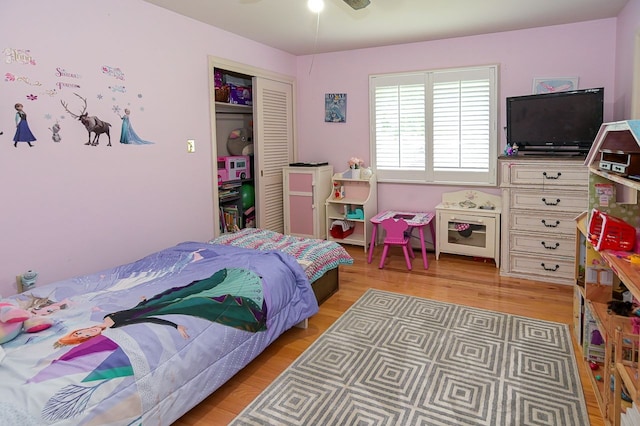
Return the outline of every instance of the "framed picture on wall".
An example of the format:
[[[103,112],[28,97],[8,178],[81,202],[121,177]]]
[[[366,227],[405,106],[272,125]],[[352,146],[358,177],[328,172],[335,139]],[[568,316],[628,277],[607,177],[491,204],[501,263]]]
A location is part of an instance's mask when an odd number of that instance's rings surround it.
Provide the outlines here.
[[[325,122],[340,123],[346,123],[346,117],[347,94],[325,94]]]
[[[578,77],[569,77],[567,78],[534,78],[533,83],[533,94],[537,94],[561,92],[574,90],[578,89]]]

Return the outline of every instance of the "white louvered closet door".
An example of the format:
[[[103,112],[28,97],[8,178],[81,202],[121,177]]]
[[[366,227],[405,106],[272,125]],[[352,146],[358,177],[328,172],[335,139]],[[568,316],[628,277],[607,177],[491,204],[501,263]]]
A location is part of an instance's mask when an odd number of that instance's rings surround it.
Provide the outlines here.
[[[293,89],[290,83],[272,80],[261,77],[254,77],[253,81],[254,97],[257,101],[255,108],[254,132],[256,153],[255,158],[257,227],[277,232],[284,233],[283,180],[283,168],[289,165],[294,158],[293,117]]]

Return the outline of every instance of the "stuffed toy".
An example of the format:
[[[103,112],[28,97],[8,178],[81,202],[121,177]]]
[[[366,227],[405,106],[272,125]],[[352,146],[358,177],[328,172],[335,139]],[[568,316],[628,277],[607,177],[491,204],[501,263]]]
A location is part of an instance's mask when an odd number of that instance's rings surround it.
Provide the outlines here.
[[[18,307],[8,302],[0,302],[0,345],[12,340],[18,336],[22,331],[29,333],[35,333],[47,329],[53,324],[53,320],[44,316],[36,315],[29,311]]]

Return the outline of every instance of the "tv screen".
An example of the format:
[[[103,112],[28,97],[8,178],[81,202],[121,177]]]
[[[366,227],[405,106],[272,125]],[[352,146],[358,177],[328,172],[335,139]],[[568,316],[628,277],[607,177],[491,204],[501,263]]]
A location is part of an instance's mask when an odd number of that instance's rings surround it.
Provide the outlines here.
[[[603,121],[604,87],[571,91],[511,97],[506,98],[506,122],[507,141],[510,145],[517,144],[519,150],[534,153],[571,153],[584,154],[588,152]]]

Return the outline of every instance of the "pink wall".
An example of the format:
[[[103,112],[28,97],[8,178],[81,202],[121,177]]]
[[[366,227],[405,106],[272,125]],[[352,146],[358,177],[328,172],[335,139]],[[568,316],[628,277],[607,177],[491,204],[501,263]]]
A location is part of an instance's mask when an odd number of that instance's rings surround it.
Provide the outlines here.
[[[605,120],[610,120],[613,116],[616,19],[606,19],[591,22],[477,36],[317,55],[298,57],[298,139],[300,143],[299,157],[303,161],[329,161],[336,170],[346,169],[346,161],[353,156],[369,159],[369,120],[368,76],[372,74],[489,64],[500,64],[500,105],[502,110],[505,97],[531,93],[533,77],[579,77],[579,88],[605,87]],[[378,184],[378,209],[393,208],[431,210],[440,202],[442,193],[459,190],[459,187],[389,184]],[[343,124],[324,123],[324,93],[347,93],[347,122]],[[505,135],[501,132],[500,152],[505,145]],[[498,193],[496,188],[479,188],[487,192]],[[500,114],[503,124],[505,113],[503,109]],[[313,67],[309,73],[312,59]]]
[[[207,65],[208,54],[288,75],[295,75],[296,62],[293,56],[186,18],[139,0],[34,0],[26,2],[2,2],[0,17],[0,52],[7,48],[28,50],[36,63],[32,65],[0,60],[0,132],[0,196],[2,208],[0,227],[0,295],[15,294],[15,277],[29,269],[39,271],[41,284],[131,261],[156,250],[187,240],[205,241],[213,236],[212,201],[212,164]],[[64,112],[60,99],[76,105],[74,90],[87,98],[88,112],[112,123],[113,147],[107,147],[104,136],[97,147],[85,146],[86,132],[81,124]],[[119,144],[121,120],[112,110],[114,105],[130,108],[133,127],[141,137],[156,142],[147,146],[128,146]],[[15,102],[23,103],[30,127],[38,140],[32,149],[23,143],[13,146]],[[126,78],[122,81],[101,73],[102,65],[120,67]],[[58,120],[61,126],[61,143],[53,143],[50,128]],[[196,139],[196,153],[186,153],[186,139]],[[62,68],[80,78],[56,76],[56,68]],[[63,87],[51,92],[58,82],[77,84],[80,88]],[[5,73],[14,74],[16,81],[7,81]],[[30,94],[37,95],[37,100],[28,100]]]
[[[28,49],[36,65],[0,61],[2,111],[0,118],[0,198],[2,206],[0,225],[0,295],[15,294],[15,276],[31,268],[40,272],[40,284],[125,263],[162,248],[186,240],[206,241],[213,235],[209,98],[207,54],[298,78],[297,129],[300,161],[329,160],[337,171],[346,167],[346,159],[354,155],[368,158],[368,74],[489,63],[501,64],[501,97],[530,92],[533,76],[580,76],[580,86],[606,86],[608,118],[612,118],[614,46],[623,49],[627,42],[616,38],[616,23],[614,19],[541,29],[322,55],[317,55],[309,76],[310,55],[299,58],[169,12],[140,0],[33,0],[26,2],[3,2],[0,18],[0,49]],[[111,122],[114,146],[85,147],[86,130],[61,109],[60,100],[74,102],[74,90],[87,97],[89,112]],[[459,189],[401,185],[379,185],[380,207],[431,208],[439,201],[441,193]],[[324,92],[349,93],[347,124],[324,124],[323,119]],[[121,119],[112,111],[113,106],[130,107],[132,124],[141,137],[156,142],[148,146],[125,146],[118,143]],[[15,102],[24,103],[31,129],[38,139],[34,148],[13,145]],[[625,12],[625,28],[637,27],[638,0],[631,0]],[[123,85],[100,72],[103,65],[121,68],[125,76]],[[61,125],[61,143],[52,142],[49,128],[58,120]],[[63,87],[55,93],[50,91],[59,82],[78,84],[80,88]],[[186,153],[186,139],[196,139],[196,153]],[[56,68],[62,68],[80,78],[56,76]],[[125,86],[126,93],[111,90],[116,86]],[[36,95],[38,100],[29,100],[26,95]],[[6,72],[14,76],[15,80],[6,79]]]
[[[633,119],[640,119],[640,116],[631,117],[631,98],[633,79],[633,68],[634,60],[640,61],[640,58],[635,57],[639,52],[634,52],[636,40],[640,40],[640,0],[629,0],[629,2],[620,14],[617,21],[616,50],[616,60],[615,64],[616,76],[615,105],[614,116],[615,120]],[[640,96],[637,92],[635,96]],[[640,90],[639,86],[636,90]]]

